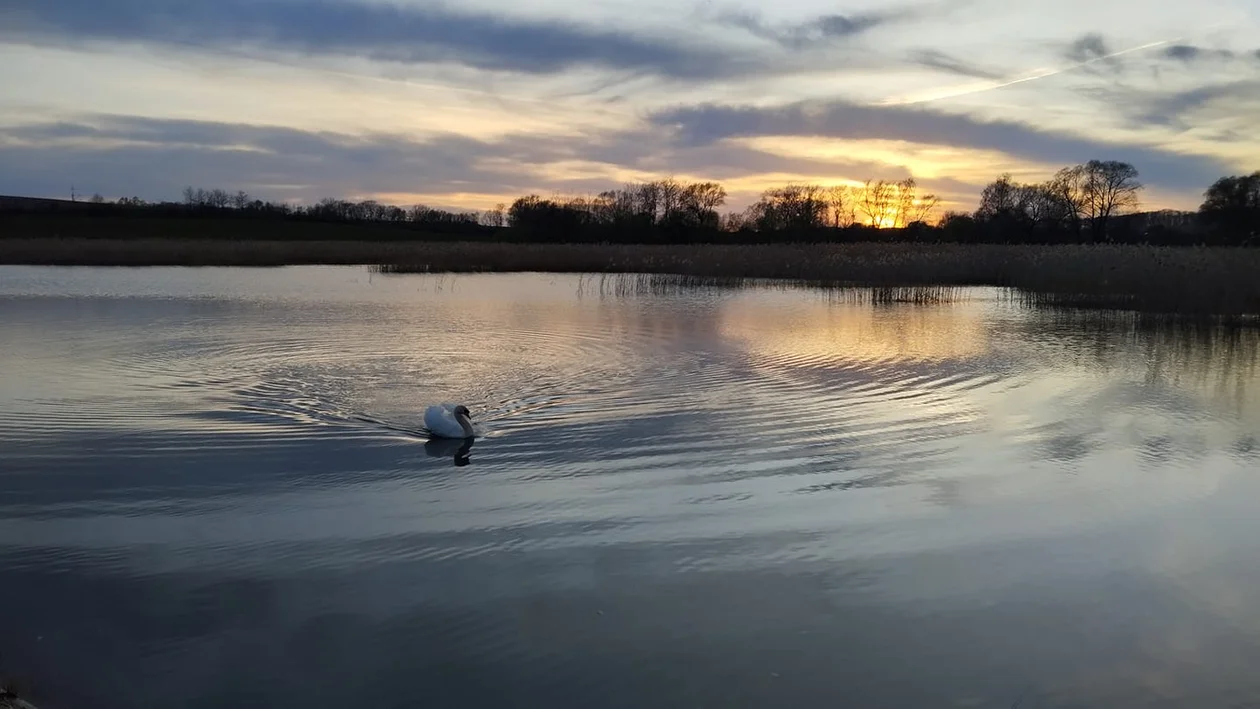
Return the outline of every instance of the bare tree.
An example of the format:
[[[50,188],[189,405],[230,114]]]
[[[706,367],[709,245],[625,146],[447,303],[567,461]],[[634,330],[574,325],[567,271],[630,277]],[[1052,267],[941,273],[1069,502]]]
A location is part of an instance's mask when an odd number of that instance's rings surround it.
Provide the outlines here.
[[[221,189],[215,189],[207,193],[205,203],[209,206],[217,208],[226,208],[230,202],[230,195],[225,191]]]
[[[1087,180],[1084,166],[1078,165],[1061,169],[1043,186],[1049,197],[1055,204],[1055,212],[1071,230],[1075,234],[1079,235],[1083,219],[1087,213]]]
[[[482,222],[487,226],[496,227],[503,227],[505,224],[505,218],[506,206],[502,203],[497,203],[495,207],[485,212],[482,218]]]
[[[894,212],[891,226],[895,228],[905,226],[909,223],[912,211],[916,203],[917,181],[912,177],[908,177],[896,183],[894,188],[895,200]]]
[[[871,180],[867,180],[864,184],[861,205],[862,211],[867,217],[869,224],[877,228],[884,228],[892,205],[894,184],[881,179],[873,184]]]
[[[716,208],[725,202],[727,192],[720,184],[711,182],[691,183],[682,187],[674,220],[677,224],[693,227],[711,228],[719,226],[719,219]]]
[[[1018,186],[1013,180],[1009,173],[1003,173],[998,179],[986,186],[982,192],[979,204],[974,217],[979,221],[988,221],[1011,215],[1016,211]]]
[[[657,182],[660,198],[660,207],[659,222],[673,222],[676,218],[676,214],[679,209],[683,191],[682,187],[673,177]]]
[[[238,191],[232,198],[231,202],[233,207],[239,210],[244,210],[249,205],[250,199],[247,193],[243,191]]]
[[[407,210],[407,220],[413,222],[429,222],[434,220],[439,214],[439,210],[423,204],[418,204],[411,207]]]
[[[1260,211],[1260,171],[1247,175],[1221,177],[1204,192],[1204,201],[1199,208],[1202,213],[1240,213]]]
[[[849,187],[842,185],[834,185],[825,189],[824,196],[829,212],[831,226],[836,228],[847,227],[856,222],[855,200],[851,199],[851,191]]]
[[[775,231],[819,228],[827,225],[828,205],[823,188],[816,185],[789,185],[782,188],[766,190],[758,201],[749,207],[745,214],[745,219],[759,231]]]
[[[719,229],[726,232],[737,232],[750,227],[747,218],[747,212],[731,212],[720,217],[719,225]]]
[[[656,182],[649,182],[638,186],[636,204],[638,214],[647,221],[648,225],[655,225],[658,221],[658,209],[661,199],[661,193],[660,184]]]
[[[617,212],[618,190],[608,190],[598,193],[591,201],[592,215],[596,223],[603,225],[610,225],[616,223]]]
[[[567,199],[557,195],[554,201],[566,208],[575,215],[579,224],[588,224],[593,223],[598,202],[583,196],[572,197]]]
[[[721,184],[713,182],[704,182],[689,184],[684,191],[694,202],[702,210],[713,211],[725,203],[727,196],[727,192]]]
[[[1237,242],[1248,243],[1260,229],[1260,171],[1247,175],[1221,177],[1205,191],[1199,214],[1205,222],[1224,232]]]
[[[1108,222],[1112,216],[1136,210],[1139,204],[1139,193],[1145,186],[1137,180],[1138,172],[1134,166],[1126,162],[1090,160],[1084,167],[1086,203],[1094,239],[1109,239]]]
[[[935,210],[939,204],[940,200],[938,196],[934,194],[925,194],[914,204],[912,223],[916,222],[927,223],[931,215]]]

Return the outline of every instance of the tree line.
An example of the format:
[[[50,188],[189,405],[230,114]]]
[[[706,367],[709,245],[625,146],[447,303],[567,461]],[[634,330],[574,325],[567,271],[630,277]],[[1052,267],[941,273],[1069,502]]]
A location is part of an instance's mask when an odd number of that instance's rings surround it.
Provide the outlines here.
[[[729,194],[719,182],[666,179],[629,184],[591,196],[527,195],[484,211],[452,211],[419,204],[407,208],[368,201],[325,199],[310,205],[271,202],[223,189],[184,188],[182,202],[147,203],[133,196],[108,203],[98,195],[80,206],[99,214],[143,212],[148,215],[256,219],[276,219],[375,224],[400,230],[400,238],[417,238],[423,233],[501,240],[538,241],[599,241],[641,243],[813,241],[946,241],[988,243],[1119,243],[1252,245],[1260,242],[1260,173],[1222,177],[1207,189],[1198,212],[1139,211],[1143,188],[1137,168],[1126,162],[1096,160],[1063,168],[1044,182],[1023,184],[1004,173],[985,187],[975,212],[937,212],[941,199],[920,189],[914,177],[898,181],[874,180],[846,185],[792,184],[766,190],[744,210],[722,212]]]
[[[687,240],[699,234],[718,235],[736,233],[805,233],[854,228],[903,228],[913,224],[924,224],[941,200],[933,194],[919,195],[916,180],[910,178],[898,182],[868,181],[861,186],[793,184],[764,191],[755,202],[742,211],[721,213],[717,209],[726,203],[727,193],[722,185],[712,182],[687,183],[669,179],[628,185],[593,196],[543,199],[536,194],[518,198],[508,210],[507,226],[535,233],[585,234],[598,237],[655,234],[666,240]]]
[[[1163,245],[1260,245],[1260,171],[1251,175],[1222,177],[1208,187],[1197,213],[1169,210],[1140,212],[1140,195],[1144,188],[1136,168],[1125,162],[1096,160],[1062,169],[1045,182],[1021,185],[1005,174],[985,187],[975,213],[945,213],[938,226],[946,240],[1003,241],[1043,243],[1143,243]]]

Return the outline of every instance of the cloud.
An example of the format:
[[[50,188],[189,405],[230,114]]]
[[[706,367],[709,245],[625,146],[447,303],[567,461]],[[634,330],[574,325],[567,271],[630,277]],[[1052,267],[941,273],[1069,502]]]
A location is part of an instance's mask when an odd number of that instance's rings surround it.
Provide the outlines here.
[[[717,15],[717,22],[743,29],[757,37],[794,50],[822,47],[844,40],[855,38],[878,28],[942,18],[960,8],[970,4],[975,0],[947,0],[930,3],[922,3],[860,13],[823,15],[804,22],[773,24],[764,20],[760,14],[745,12],[724,12]]]
[[[997,81],[1007,78],[1005,74],[984,69],[967,63],[957,58],[936,50],[919,50],[911,53],[911,61],[922,66],[941,70],[949,73],[966,77]]]
[[[808,28],[822,37],[831,38],[852,36],[863,32],[897,18],[896,14],[882,13],[872,13],[870,14],[849,16],[839,15],[829,15],[821,17]]]
[[[1065,51],[1066,58],[1074,62],[1083,63],[1103,59],[1109,56],[1113,53],[1105,40],[1101,35],[1093,33],[1081,36],[1072,42]]]
[[[768,136],[815,136],[846,140],[891,140],[1001,152],[1015,159],[1060,166],[1094,158],[1126,160],[1137,166],[1146,182],[1156,187],[1199,192],[1218,177],[1236,171],[1213,158],[1181,154],[1156,147],[1119,145],[1007,121],[984,122],[971,117],[906,106],[870,106],[838,101],[769,108],[711,105],[683,106],[650,114],[644,127],[618,131],[591,130],[570,135],[513,134],[485,141],[448,132],[422,139],[387,133],[354,134],[246,124],[104,115],[82,116],[69,121],[0,128],[0,193],[59,196],[73,183],[82,191],[150,199],[175,199],[184,185],[241,189],[266,198],[312,201],[322,198],[396,194],[453,195],[443,206],[463,208],[461,194],[507,197],[528,194],[599,192],[639,175],[648,176],[685,175],[740,184],[740,191],[761,190],[762,180],[822,179],[818,177],[896,179],[908,175],[907,169],[883,158],[853,159],[779,153],[766,145],[735,140]],[[1255,90],[1237,85],[1166,97],[1168,111],[1216,96]],[[938,178],[930,188],[968,198],[975,187]]]
[[[681,149],[665,146],[636,162],[636,166],[656,174],[666,175],[676,172],[685,172],[707,179],[727,181],[767,174],[812,176],[819,175],[845,176],[854,179],[900,179],[910,176],[909,171],[903,167],[861,160],[827,160],[796,156],[786,156],[742,145],[720,144]]]
[[[825,15],[803,23],[773,24],[766,21],[758,14],[746,12],[726,12],[717,16],[718,23],[742,29],[754,36],[788,49],[799,50],[821,47],[836,41],[855,37],[875,28],[902,19],[904,12],[886,12],[849,15]]]
[[[316,55],[342,55],[405,63],[455,63],[476,68],[542,74],[585,65],[688,79],[710,78],[760,70],[763,64],[746,52],[736,55],[697,43],[645,37],[617,30],[444,9],[433,5],[426,6],[290,0],[119,0],[11,0],[0,6],[0,38],[15,40],[109,41],[232,49],[246,48]]]
[[[849,174],[880,177],[902,177],[905,170],[858,161],[839,162],[778,155],[736,144],[677,149],[661,131],[630,131],[572,136],[512,135],[488,142],[448,133],[423,140],[388,134],[353,135],[267,126],[125,116],[89,116],[77,120],[0,128],[0,194],[62,195],[74,184],[82,191],[150,199],[176,199],[185,185],[239,189],[271,199],[295,198],[309,202],[325,197],[382,194],[487,194],[507,197],[555,191],[571,193],[597,192],[619,185],[623,180],[595,175],[547,177],[549,164],[578,162],[609,171],[636,170],[653,175],[692,174],[708,179],[733,180],[764,174]]]
[[[1185,45],[1176,45],[1166,48],[1163,53],[1165,57],[1185,61],[1190,61],[1197,58],[1201,55],[1201,50],[1197,47]]]
[[[872,106],[837,101],[826,103],[799,103],[777,108],[707,105],[664,110],[651,116],[656,125],[672,129],[681,146],[709,145],[729,138],[767,136],[811,136],[853,140],[885,139],[998,151],[1011,156],[1052,164],[1072,164],[1096,158],[1122,160],[1136,165],[1147,182],[1175,189],[1200,189],[1231,169],[1215,158],[1171,152],[1157,147],[1120,145],[1075,135],[1051,132],[1013,121],[981,121],[971,117],[903,106]]]
[[[1189,63],[1206,59],[1221,59],[1225,60],[1234,59],[1236,55],[1232,51],[1221,49],[1206,49],[1191,45],[1178,44],[1166,48],[1162,53],[1165,58]]]
[[[491,144],[452,134],[421,142],[390,135],[353,136],[344,134],[307,132],[288,128],[131,117],[97,117],[90,122],[67,122],[0,129],[0,193],[35,194],[62,194],[71,183],[106,194],[174,199],[185,185],[244,189],[275,198],[295,197],[311,200],[321,197],[380,192],[458,192],[474,183],[488,190],[517,188],[512,175],[479,167],[478,161],[492,155],[513,156],[512,146]]]
[[[1120,92],[1110,91],[1103,94],[1106,99],[1121,104],[1132,122],[1140,126],[1147,125],[1171,126],[1181,130],[1190,128],[1189,114],[1225,99],[1235,102],[1245,102],[1260,103],[1260,80],[1243,80],[1198,87],[1170,93],[1164,92],[1157,93],[1131,90]],[[1225,113],[1237,112],[1237,106],[1226,109]]]

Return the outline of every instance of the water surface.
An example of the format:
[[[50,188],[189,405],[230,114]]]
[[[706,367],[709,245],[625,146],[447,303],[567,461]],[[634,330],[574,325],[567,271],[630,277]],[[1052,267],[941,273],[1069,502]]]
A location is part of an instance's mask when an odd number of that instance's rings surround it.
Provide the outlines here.
[[[831,292],[789,289],[640,289],[618,278],[540,275],[384,276],[362,268],[128,269],[0,267],[0,671],[20,676],[48,707],[373,706],[377,707],[1246,706],[1260,694],[1260,561],[1257,335],[1027,309],[986,288],[941,305],[875,304]],[[465,402],[488,434],[471,445],[427,443],[420,429],[425,404]]]

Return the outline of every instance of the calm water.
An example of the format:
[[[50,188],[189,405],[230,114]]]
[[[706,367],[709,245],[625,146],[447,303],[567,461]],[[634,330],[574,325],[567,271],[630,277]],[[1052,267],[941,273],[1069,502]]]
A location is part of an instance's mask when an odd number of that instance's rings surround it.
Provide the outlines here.
[[[613,279],[526,275],[384,276],[360,268],[212,269],[68,269],[0,267],[0,671],[23,678],[46,707],[842,707],[1255,707],[1260,657],[1260,406],[1256,333],[1195,332],[1025,310],[986,289],[941,306],[869,305],[818,292],[763,289],[638,292]],[[469,449],[427,443],[419,431],[425,404],[465,402],[488,434]]]

